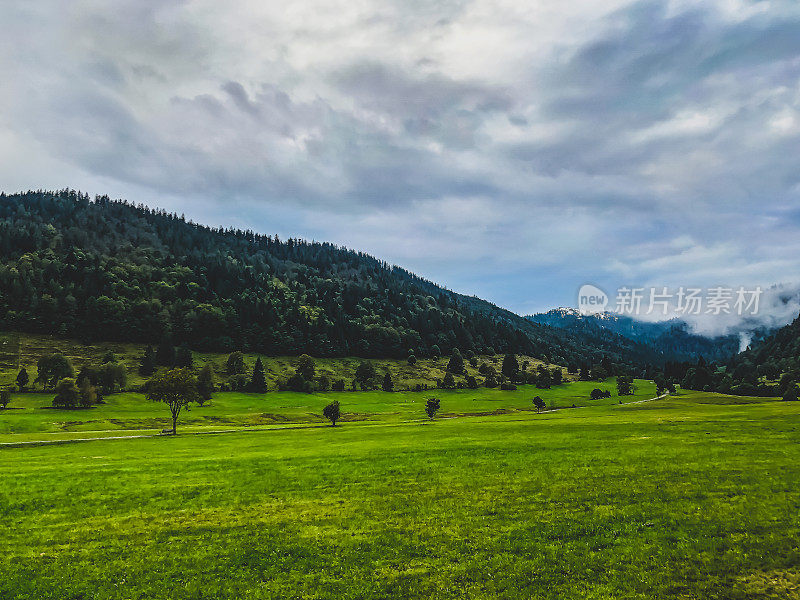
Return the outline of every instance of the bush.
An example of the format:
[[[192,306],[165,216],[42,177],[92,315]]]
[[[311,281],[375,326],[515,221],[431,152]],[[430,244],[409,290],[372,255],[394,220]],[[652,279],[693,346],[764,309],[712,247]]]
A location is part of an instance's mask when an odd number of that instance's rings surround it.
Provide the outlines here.
[[[598,388],[596,388],[591,391],[590,396],[591,399],[594,400],[606,398],[611,398],[611,392],[606,390],[602,390]]]
[[[53,401],[53,406],[59,408],[77,408],[81,402],[81,394],[74,378],[62,378],[56,386],[56,395]]]
[[[500,389],[506,391],[512,391],[517,390],[517,386],[514,384],[509,382],[505,382],[501,384]]]

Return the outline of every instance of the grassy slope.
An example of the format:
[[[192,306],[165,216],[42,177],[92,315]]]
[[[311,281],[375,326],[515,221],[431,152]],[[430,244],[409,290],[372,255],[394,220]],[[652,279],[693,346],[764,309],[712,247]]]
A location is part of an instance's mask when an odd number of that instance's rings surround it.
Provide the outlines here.
[[[531,412],[415,423],[350,423],[343,427],[97,442],[0,450],[0,511],[6,528],[0,542],[0,597],[5,598],[363,598],[797,598],[800,579],[800,497],[797,446],[800,441],[800,403],[763,402],[746,404],[740,399],[691,392],[675,399],[622,406],[600,406],[535,415]]]
[[[128,375],[128,387],[135,388],[146,380],[137,373],[144,345],[103,342],[90,345],[50,336],[13,333],[0,333],[0,386],[12,385],[21,366],[26,367],[32,383],[36,377],[36,363],[41,356],[57,351],[68,357],[77,371],[85,364],[99,365],[107,352],[113,352],[118,362],[125,365]],[[397,389],[412,389],[417,384],[435,385],[437,379],[443,378],[449,358],[445,357],[437,360],[421,358],[413,368],[406,360],[388,359],[372,360],[380,377],[389,370]],[[354,377],[360,358],[333,358],[329,359],[316,359],[317,375],[327,375],[330,380],[344,378],[348,386]],[[297,357],[273,357],[261,355],[270,389],[276,389],[278,380],[286,380],[293,372]],[[210,362],[220,378],[225,377],[227,354],[194,353],[195,368],[199,368]],[[493,365],[499,374],[503,356],[481,356],[478,360]],[[520,362],[527,360],[529,371],[543,363],[530,357],[518,356]],[[246,355],[246,365],[250,373],[258,355]],[[483,377],[465,361],[466,370],[483,382]],[[565,380],[570,377],[563,369]]]

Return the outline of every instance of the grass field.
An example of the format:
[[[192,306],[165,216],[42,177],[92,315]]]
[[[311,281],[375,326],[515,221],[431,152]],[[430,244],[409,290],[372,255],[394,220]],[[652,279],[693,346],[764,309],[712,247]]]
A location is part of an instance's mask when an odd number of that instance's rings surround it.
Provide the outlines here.
[[[617,397],[595,401],[589,401],[589,392],[596,387],[616,391],[613,379],[603,382],[575,382],[544,390],[522,385],[515,391],[481,388],[477,390],[431,390],[424,392],[398,392],[390,393],[379,391],[304,394],[291,392],[273,392],[258,394],[228,392],[215,394],[211,402],[203,407],[195,406],[182,414],[179,424],[180,432],[198,432],[239,427],[252,427],[325,424],[321,409],[332,400],[340,400],[344,423],[361,421],[378,422],[420,421],[426,418],[424,408],[426,399],[434,396],[440,398],[442,405],[440,417],[475,416],[497,413],[534,410],[531,398],[540,395],[550,408],[611,404],[620,401]],[[170,413],[166,405],[150,403],[139,393],[121,393],[108,396],[105,404],[88,409],[70,410],[51,409],[53,393],[13,394],[9,409],[0,412],[0,443],[36,440],[48,440],[118,435],[154,434],[171,424]],[[624,403],[654,397],[655,388],[652,382],[637,380],[636,395],[623,398]]]
[[[345,410],[351,405],[369,418],[341,426],[104,441],[0,449],[0,514],[5,528],[0,540],[0,599],[326,598],[710,598],[731,599],[800,598],[800,461],[800,405],[692,392],[673,398],[621,406],[609,403],[541,414],[520,410],[529,390],[476,402],[514,412],[437,420],[432,423],[417,420],[422,407],[398,394],[391,400],[372,393],[339,395]],[[271,403],[270,412],[315,414],[317,396],[268,394],[258,400]],[[464,414],[472,401],[465,392],[443,397],[443,413]],[[255,402],[233,395],[213,401],[220,410]],[[129,419],[128,398],[100,408]],[[574,384],[552,392],[566,404]]]

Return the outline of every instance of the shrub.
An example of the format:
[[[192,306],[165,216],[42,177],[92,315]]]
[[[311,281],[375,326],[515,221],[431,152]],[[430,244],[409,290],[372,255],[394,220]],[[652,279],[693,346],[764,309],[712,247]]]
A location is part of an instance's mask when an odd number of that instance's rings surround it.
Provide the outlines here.
[[[61,379],[56,386],[56,395],[53,401],[53,406],[59,408],[75,408],[79,406],[81,402],[81,395],[75,379],[70,377]]]

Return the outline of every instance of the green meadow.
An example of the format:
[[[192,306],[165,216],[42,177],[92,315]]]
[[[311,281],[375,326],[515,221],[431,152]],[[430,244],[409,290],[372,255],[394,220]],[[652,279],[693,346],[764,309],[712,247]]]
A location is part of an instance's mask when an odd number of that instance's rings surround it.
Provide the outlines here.
[[[346,417],[340,428],[323,427],[320,410],[332,395],[279,393],[260,395],[218,394],[208,406],[186,413],[179,435],[0,448],[0,599],[15,599],[426,598],[800,599],[800,404],[693,392],[650,402],[619,405],[616,397],[594,403],[585,400],[588,384],[574,383],[547,391],[523,387],[515,392],[468,390],[416,394],[371,392],[337,394]],[[152,427],[146,420],[166,418],[165,410],[133,394],[110,396],[106,405],[84,411],[41,409],[49,397],[31,394],[12,399],[18,410],[0,412],[3,442]],[[431,423],[423,418],[424,399],[432,395],[442,398],[441,417]],[[559,409],[537,415],[529,400],[537,393]],[[640,381],[639,395],[626,403],[654,395]],[[196,435],[214,428],[233,433]]]
[[[590,390],[597,387],[615,392],[615,381],[610,379],[605,382],[576,382],[547,389],[538,389],[532,386],[520,386],[514,391],[482,388],[475,390],[430,390],[423,392],[389,392],[377,391],[320,393],[270,392],[262,394],[230,392],[217,392],[209,403],[203,406],[192,405],[179,419],[179,433],[192,433],[223,430],[239,427],[310,426],[327,424],[321,409],[330,402],[338,399],[342,406],[342,423],[361,422],[407,422],[427,419],[424,408],[427,397],[439,397],[442,404],[440,418],[536,411],[531,400],[537,395],[542,397],[549,409],[618,403],[621,398],[615,397],[593,401],[589,399]],[[107,397],[105,404],[86,409],[51,409],[54,393],[14,394],[7,410],[0,412],[0,443],[39,440],[47,441],[90,437],[156,434],[172,423],[166,405],[147,402],[142,394],[131,392],[114,394]],[[623,403],[651,398],[656,394],[653,382],[636,380],[636,395],[622,398]]]

